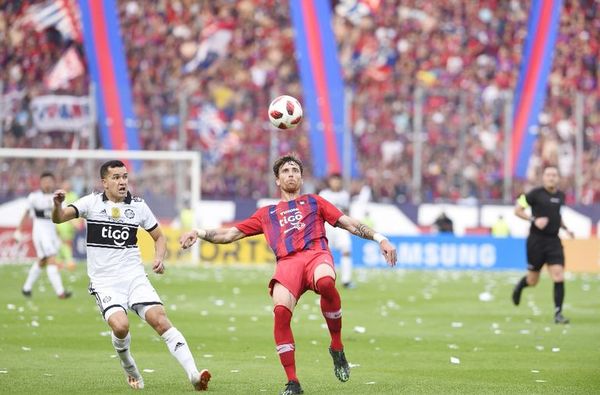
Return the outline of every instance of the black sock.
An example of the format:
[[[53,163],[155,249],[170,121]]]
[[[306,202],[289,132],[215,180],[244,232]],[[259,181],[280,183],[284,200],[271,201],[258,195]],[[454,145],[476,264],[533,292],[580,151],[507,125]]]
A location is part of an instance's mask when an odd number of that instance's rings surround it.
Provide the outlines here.
[[[528,286],[527,280],[527,276],[525,276],[517,283],[516,288],[517,288],[519,292],[524,288]]]
[[[564,288],[564,282],[555,282],[554,285],[554,296],[555,310],[555,314],[561,313],[562,309],[562,306],[564,298],[565,291]]]

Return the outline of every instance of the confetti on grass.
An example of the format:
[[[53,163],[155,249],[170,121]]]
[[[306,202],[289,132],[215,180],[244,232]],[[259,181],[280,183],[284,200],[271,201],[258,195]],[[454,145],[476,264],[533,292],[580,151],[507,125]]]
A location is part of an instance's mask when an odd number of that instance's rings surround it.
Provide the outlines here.
[[[153,373],[156,371],[153,369],[143,369],[143,372],[148,373]]]
[[[460,364],[460,359],[456,357],[450,357],[450,363],[455,364]]]

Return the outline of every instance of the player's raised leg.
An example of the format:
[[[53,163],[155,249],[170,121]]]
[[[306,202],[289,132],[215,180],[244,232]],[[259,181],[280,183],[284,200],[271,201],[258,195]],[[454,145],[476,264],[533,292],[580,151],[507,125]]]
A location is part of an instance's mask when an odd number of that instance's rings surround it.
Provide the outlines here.
[[[323,263],[316,267],[314,274],[315,290],[322,296],[320,301],[322,313],[327,323],[331,338],[331,342],[329,350],[333,360],[334,366],[334,372],[337,378],[343,382],[348,381],[350,376],[350,368],[345,356],[343,345],[341,338],[342,319],[341,300],[339,293],[335,286],[335,273],[332,267],[328,263]]]
[[[526,276],[522,277],[518,283],[514,287],[512,295],[512,300],[517,307],[520,303],[521,297],[523,289],[529,286],[535,286],[539,282],[540,272],[535,270],[529,270]]]
[[[129,324],[127,316],[121,305],[117,305],[108,308],[105,312],[105,318],[112,331],[111,337],[113,346],[116,351],[126,375],[127,381],[130,387],[134,389],[144,389],[144,382],[130,350],[131,338],[129,331]]]
[[[211,376],[210,372],[206,369],[199,372],[186,340],[179,330],[171,324],[162,305],[153,305],[138,311],[141,317],[146,320],[151,327],[162,337],[174,358],[178,361],[185,371],[190,381],[196,390],[201,391],[206,390]]]
[[[274,337],[276,345],[276,349],[288,380],[285,389],[279,394],[283,395],[302,394],[303,392],[296,374],[295,353],[295,343],[291,326],[291,320],[294,308],[297,301],[290,291],[278,282],[274,282],[272,295],[274,306]]]

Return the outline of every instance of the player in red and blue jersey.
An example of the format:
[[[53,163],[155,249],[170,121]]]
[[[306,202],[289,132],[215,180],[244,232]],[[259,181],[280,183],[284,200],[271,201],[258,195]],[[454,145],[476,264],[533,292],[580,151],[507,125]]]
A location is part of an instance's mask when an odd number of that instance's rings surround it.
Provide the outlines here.
[[[348,381],[350,372],[341,339],[342,315],[340,296],[335,286],[336,273],[325,233],[325,222],[344,229],[363,238],[377,241],[388,265],[394,266],[396,262],[396,249],[386,238],[355,219],[344,214],[332,204],[316,194],[299,194],[302,185],[303,163],[292,154],[278,158],[273,167],[276,185],[281,189],[281,201],[277,204],[258,209],[252,216],[233,227],[209,230],[197,229],[182,235],[180,242],[183,248],[189,248],[199,238],[217,244],[229,243],[250,236],[263,233],[276,256],[277,264],[269,286],[274,305],[274,333],[276,348],[288,379],[287,387],[280,393],[285,395],[303,393],[296,374],[294,337],[290,326],[293,310],[302,294],[309,289],[321,296],[321,309],[327,323],[331,338],[329,351],[333,359],[335,376],[342,382]]]

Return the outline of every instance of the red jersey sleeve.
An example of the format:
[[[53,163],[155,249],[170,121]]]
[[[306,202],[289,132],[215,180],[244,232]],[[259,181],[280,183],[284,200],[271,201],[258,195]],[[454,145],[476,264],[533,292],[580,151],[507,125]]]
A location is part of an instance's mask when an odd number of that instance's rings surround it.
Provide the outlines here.
[[[344,215],[342,211],[337,208],[331,203],[325,199],[318,195],[313,195],[318,203],[319,210],[322,216],[330,225],[335,226],[336,222],[338,221],[340,217]]]
[[[234,226],[243,233],[248,236],[255,235],[263,233],[263,230],[261,218],[261,211],[264,211],[265,207],[258,210],[250,217],[242,221]]]

